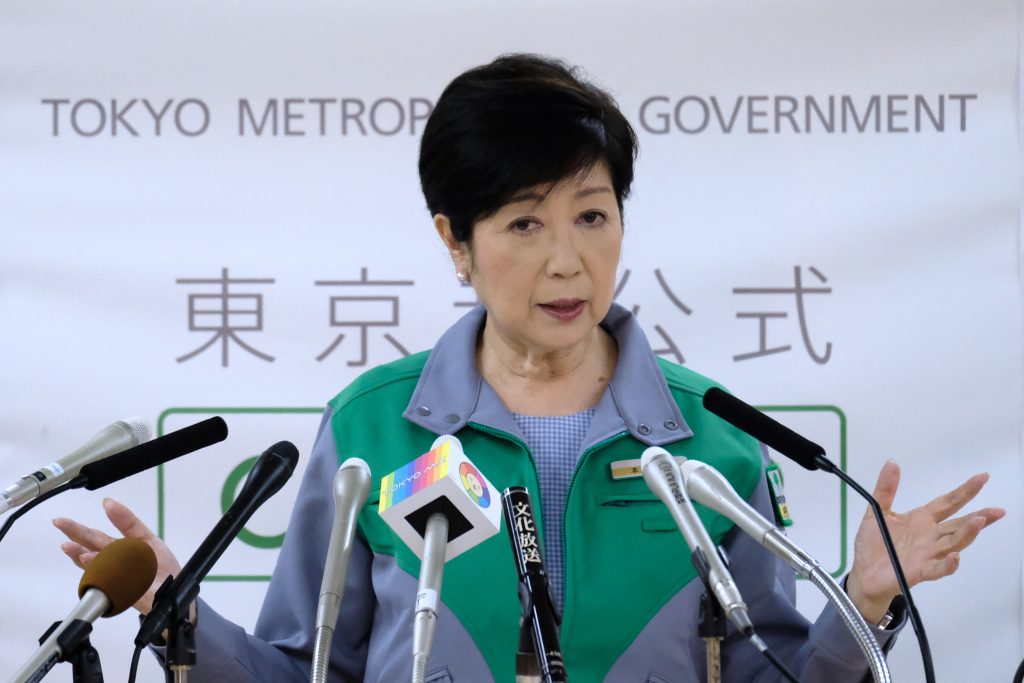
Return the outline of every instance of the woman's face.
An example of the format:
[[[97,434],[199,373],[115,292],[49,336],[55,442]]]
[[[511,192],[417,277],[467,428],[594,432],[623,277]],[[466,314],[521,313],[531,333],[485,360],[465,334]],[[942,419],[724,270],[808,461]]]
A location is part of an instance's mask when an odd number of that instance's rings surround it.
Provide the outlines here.
[[[592,333],[611,307],[623,233],[620,214],[608,169],[602,161],[582,174],[553,185],[526,188],[493,215],[474,224],[471,246],[447,241],[457,268],[468,273],[480,300],[488,312],[488,321],[504,340],[522,351],[546,353],[569,350]]]

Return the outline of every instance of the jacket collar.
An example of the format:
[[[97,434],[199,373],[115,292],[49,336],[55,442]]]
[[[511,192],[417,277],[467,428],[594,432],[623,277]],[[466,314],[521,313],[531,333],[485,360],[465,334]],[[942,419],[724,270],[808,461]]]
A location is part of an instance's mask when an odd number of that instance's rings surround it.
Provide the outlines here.
[[[673,399],[654,354],[639,324],[629,310],[614,303],[601,325],[618,343],[618,361],[614,375],[598,405],[585,441],[585,448],[624,431],[647,445],[661,445],[691,437],[692,433]],[[476,340],[486,318],[486,309],[477,305],[444,333],[430,354],[403,417],[412,422],[439,435],[455,433],[470,421],[523,438],[511,415],[496,393],[483,379],[476,366]]]

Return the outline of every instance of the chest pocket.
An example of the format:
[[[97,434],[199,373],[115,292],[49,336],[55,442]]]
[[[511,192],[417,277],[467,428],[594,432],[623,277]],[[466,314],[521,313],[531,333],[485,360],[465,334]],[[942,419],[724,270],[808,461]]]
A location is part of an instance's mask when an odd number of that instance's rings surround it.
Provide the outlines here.
[[[594,497],[596,504],[604,508],[619,508],[626,514],[634,516],[642,531],[649,533],[660,533],[676,531],[677,527],[671,515],[663,502],[649,492],[605,494]]]
[[[645,682],[646,683],[669,683],[669,681],[654,673],[650,673]]]
[[[425,677],[425,683],[454,683],[447,667],[442,667],[427,673]]]

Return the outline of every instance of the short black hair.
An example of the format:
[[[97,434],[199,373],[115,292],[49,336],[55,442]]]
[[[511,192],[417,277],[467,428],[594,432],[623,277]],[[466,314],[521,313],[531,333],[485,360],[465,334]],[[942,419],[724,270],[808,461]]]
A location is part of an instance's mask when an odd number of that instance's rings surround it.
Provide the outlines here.
[[[531,186],[556,182],[583,172],[601,160],[607,164],[620,211],[633,181],[633,166],[637,153],[637,135],[608,93],[580,77],[579,70],[559,60],[530,54],[508,54],[459,75],[445,88],[427,122],[420,142],[419,171],[422,189],[431,215],[444,214],[449,218],[456,241],[471,241],[473,224],[499,210],[518,191]]]

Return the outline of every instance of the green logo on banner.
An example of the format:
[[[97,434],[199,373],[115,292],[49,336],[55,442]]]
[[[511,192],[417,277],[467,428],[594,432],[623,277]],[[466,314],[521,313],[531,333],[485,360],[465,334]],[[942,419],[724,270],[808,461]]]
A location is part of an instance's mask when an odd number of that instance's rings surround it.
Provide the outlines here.
[[[183,418],[187,421],[213,415],[264,416],[271,419],[278,416],[307,416],[311,419],[323,414],[323,407],[175,407],[164,410],[157,419],[157,437],[166,434],[168,418]],[[223,515],[234,502],[243,482],[258,458],[254,455],[237,464],[229,473],[219,491],[219,507]],[[247,528],[243,528],[236,538],[244,544],[257,549],[275,552],[282,546],[285,534],[269,535],[258,534]],[[167,509],[168,495],[163,464],[157,467],[157,535],[166,540]],[[224,582],[265,582],[270,580],[269,574],[248,573],[242,574],[230,574],[210,573],[203,581]],[[311,433],[316,424],[311,421],[308,428]]]

